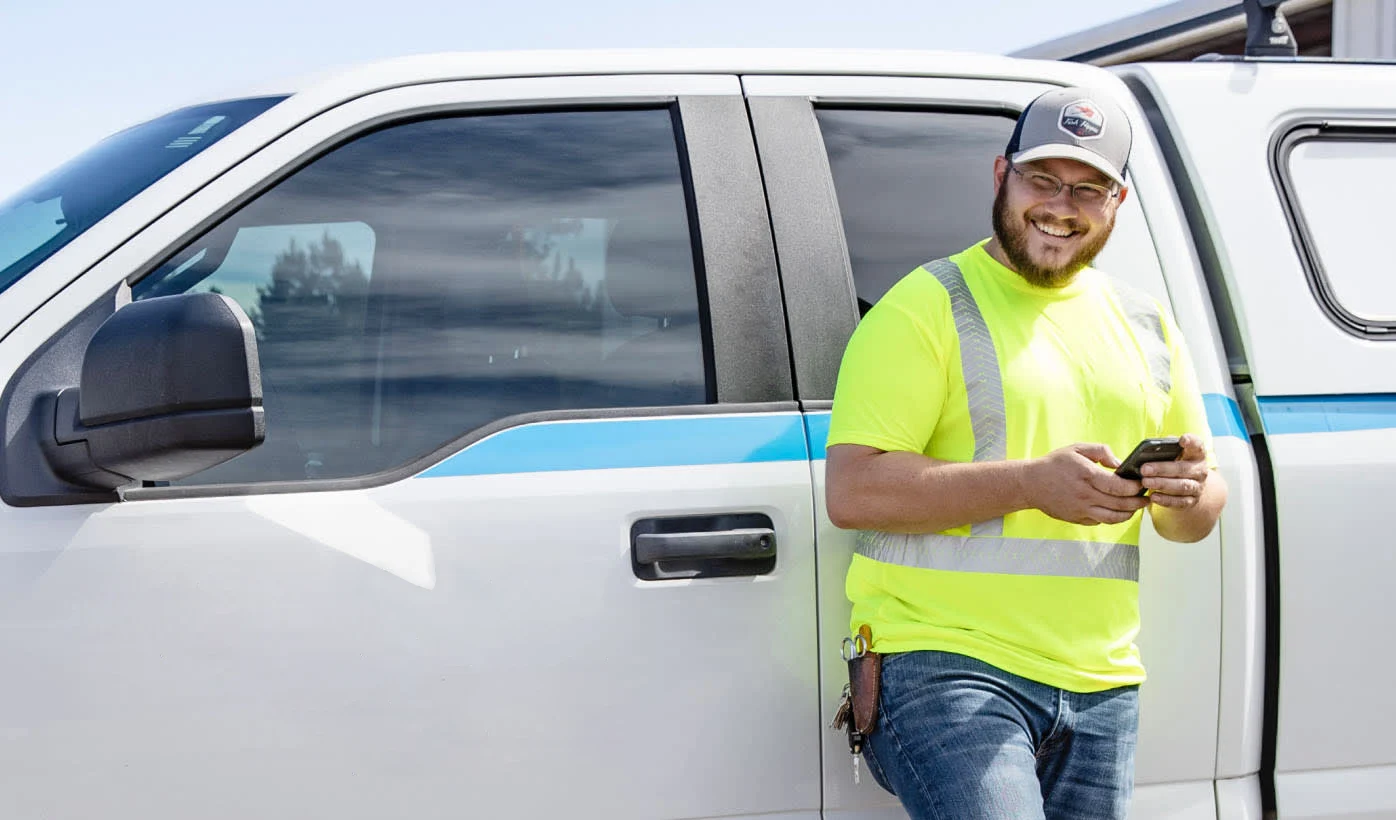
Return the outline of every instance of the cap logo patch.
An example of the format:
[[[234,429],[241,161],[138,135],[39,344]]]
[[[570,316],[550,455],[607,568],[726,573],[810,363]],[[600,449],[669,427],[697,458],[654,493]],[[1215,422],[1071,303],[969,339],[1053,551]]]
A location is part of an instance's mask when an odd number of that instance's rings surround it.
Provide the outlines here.
[[[1103,112],[1090,100],[1078,100],[1063,107],[1058,125],[1061,130],[1079,139],[1087,139],[1099,137],[1103,131],[1105,120]]]

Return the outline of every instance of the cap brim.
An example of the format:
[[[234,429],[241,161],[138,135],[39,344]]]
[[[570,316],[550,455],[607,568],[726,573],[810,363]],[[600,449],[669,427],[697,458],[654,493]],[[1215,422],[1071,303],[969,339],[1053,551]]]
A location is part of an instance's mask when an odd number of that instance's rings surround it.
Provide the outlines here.
[[[1078,161],[1098,170],[1123,187],[1125,182],[1121,174],[1101,155],[1088,149],[1073,145],[1057,143],[1053,143],[1018,152],[1010,158],[1015,164],[1053,158]]]

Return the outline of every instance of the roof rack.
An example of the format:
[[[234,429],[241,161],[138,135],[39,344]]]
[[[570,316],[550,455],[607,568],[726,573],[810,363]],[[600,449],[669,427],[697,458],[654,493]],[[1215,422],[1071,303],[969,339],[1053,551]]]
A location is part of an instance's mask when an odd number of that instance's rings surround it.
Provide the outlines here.
[[[1282,0],[1241,0],[1247,23],[1247,36],[1243,55],[1248,58],[1263,57],[1297,58],[1298,48],[1287,20],[1278,7]]]

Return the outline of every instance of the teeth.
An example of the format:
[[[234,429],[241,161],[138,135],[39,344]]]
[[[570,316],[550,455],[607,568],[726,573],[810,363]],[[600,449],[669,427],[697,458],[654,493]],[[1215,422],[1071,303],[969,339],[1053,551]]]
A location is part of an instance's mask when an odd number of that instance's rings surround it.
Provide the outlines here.
[[[1063,228],[1050,227],[1034,221],[1033,225],[1043,232],[1055,237],[1064,238],[1070,236],[1073,232]]]

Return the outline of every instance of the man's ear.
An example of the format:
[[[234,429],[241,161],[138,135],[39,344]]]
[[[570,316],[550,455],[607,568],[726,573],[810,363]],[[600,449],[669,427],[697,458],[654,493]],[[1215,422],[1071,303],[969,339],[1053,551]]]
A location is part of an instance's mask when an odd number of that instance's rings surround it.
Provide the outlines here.
[[[1128,187],[1122,186],[1120,189],[1116,202],[1116,207],[1123,205],[1126,200],[1130,190]]]
[[[1010,166],[1008,159],[1003,156],[997,156],[994,162],[994,193],[996,197],[1001,188],[1005,183],[1007,174]]]

